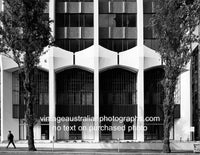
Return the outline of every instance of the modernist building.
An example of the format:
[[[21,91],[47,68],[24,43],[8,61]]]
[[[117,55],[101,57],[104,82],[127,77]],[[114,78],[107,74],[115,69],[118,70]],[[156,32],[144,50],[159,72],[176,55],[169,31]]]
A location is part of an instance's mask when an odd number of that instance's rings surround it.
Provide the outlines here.
[[[160,83],[164,74],[160,56],[155,51],[158,45],[153,30],[147,27],[150,18],[154,12],[154,2],[151,0],[49,0],[47,12],[50,18],[55,21],[51,26],[56,42],[56,46],[49,48],[47,53],[41,57],[40,63],[35,78],[36,83],[34,112],[38,121],[34,128],[35,134],[35,139],[48,139],[52,141],[53,137],[59,140],[87,140],[97,142],[103,140],[111,140],[116,139],[136,141],[155,140],[161,140],[163,136],[163,123],[162,102],[163,98],[162,87]],[[6,140],[7,131],[10,130],[15,134],[15,139],[26,139],[27,133],[24,115],[25,107],[23,101],[23,87],[17,71],[17,65],[10,59],[2,56],[0,57],[1,77],[1,141]],[[171,131],[171,139],[178,140],[191,140],[192,114],[192,110],[190,80],[191,74],[189,66],[179,77],[179,82],[176,93],[176,104],[174,121],[174,125]],[[39,118],[45,116],[51,119],[58,117],[94,117],[93,121],[43,121]],[[131,122],[127,120],[121,121],[110,120],[99,122],[98,117],[114,117],[137,117],[137,121]],[[89,128],[96,126],[111,126],[124,127],[124,130],[89,130]],[[150,119],[160,117],[158,121],[141,121],[148,117]],[[75,126],[76,130],[63,130],[69,126]],[[137,127],[138,130],[130,129],[130,126]],[[84,126],[86,130],[77,130]]]

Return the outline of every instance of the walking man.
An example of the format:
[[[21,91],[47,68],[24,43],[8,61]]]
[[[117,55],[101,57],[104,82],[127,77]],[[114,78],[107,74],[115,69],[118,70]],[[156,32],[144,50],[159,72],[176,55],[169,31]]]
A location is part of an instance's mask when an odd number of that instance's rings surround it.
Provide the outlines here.
[[[7,138],[8,138],[8,144],[6,148],[8,148],[11,143],[12,143],[12,144],[14,147],[15,149],[16,147],[13,140],[14,140],[14,137],[12,133],[11,132],[10,130]]]

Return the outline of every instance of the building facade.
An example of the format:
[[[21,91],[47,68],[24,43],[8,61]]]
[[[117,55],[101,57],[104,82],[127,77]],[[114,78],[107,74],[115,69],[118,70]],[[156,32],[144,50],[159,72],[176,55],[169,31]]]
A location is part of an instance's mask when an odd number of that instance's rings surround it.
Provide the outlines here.
[[[34,112],[37,122],[34,128],[35,139],[64,140],[80,140],[98,142],[102,140],[114,140],[118,139],[138,142],[142,142],[146,140],[162,140],[163,136],[163,118],[162,105],[163,95],[161,82],[164,72],[159,54],[155,51],[158,47],[157,41],[154,35],[154,30],[148,27],[149,20],[154,13],[155,5],[154,0],[47,0],[48,7],[45,13],[54,21],[51,25],[52,30],[52,34],[55,38],[55,46],[48,48],[46,53],[41,57],[37,72],[35,74],[35,99]],[[25,106],[23,102],[23,87],[17,71],[17,65],[10,59],[2,56],[0,57],[1,75],[1,141],[7,140],[7,131],[10,130],[15,134],[15,138],[20,140],[27,139],[27,130],[26,123],[24,118]],[[176,140],[191,140],[192,112],[190,81],[191,74],[189,66],[179,77],[179,82],[176,93],[176,105],[174,119],[174,125],[171,131],[171,139]],[[89,118],[82,120],[76,120],[81,118]],[[67,120],[67,118],[75,118],[72,120]]]

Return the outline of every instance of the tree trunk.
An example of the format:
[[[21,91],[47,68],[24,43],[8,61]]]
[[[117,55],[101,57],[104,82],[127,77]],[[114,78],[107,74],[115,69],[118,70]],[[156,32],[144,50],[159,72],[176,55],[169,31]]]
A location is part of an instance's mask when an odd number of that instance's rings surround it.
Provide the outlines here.
[[[25,99],[26,111],[25,116],[28,127],[28,150],[31,151],[36,151],[36,149],[34,143],[34,133],[33,129],[35,121],[35,119],[33,113],[33,99],[32,82],[34,73],[33,69],[25,69],[24,72],[24,83],[25,95]]]
[[[171,152],[170,145],[170,139],[169,141],[170,133],[170,129],[169,122],[170,120],[169,119],[167,107],[166,103],[164,103],[164,106],[163,104],[165,110],[164,111],[164,133],[163,148],[163,152],[166,153],[170,153]]]
[[[34,133],[33,129],[34,125],[32,124],[28,124],[28,150],[31,151],[36,151],[36,149],[34,143]]]
[[[170,145],[170,130],[173,125],[174,108],[174,94],[176,86],[177,81],[176,78],[168,79],[167,77],[164,82],[164,90],[165,96],[163,104],[164,118],[164,131],[163,148],[163,152],[165,153],[169,153],[171,152]]]

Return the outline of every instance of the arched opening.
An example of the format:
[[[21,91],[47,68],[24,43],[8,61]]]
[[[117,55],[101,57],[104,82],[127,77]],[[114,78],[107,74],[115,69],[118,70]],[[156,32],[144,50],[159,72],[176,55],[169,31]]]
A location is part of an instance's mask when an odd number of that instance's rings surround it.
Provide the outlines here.
[[[129,139],[133,140],[135,138],[133,130],[131,130],[131,126],[135,125],[133,121],[123,119],[123,118],[127,118],[134,117],[137,115],[137,107],[136,102],[137,104],[136,95],[136,73],[131,72],[127,70],[119,68],[114,68],[100,73],[100,114],[101,122],[100,138],[101,140],[122,139],[128,140]],[[114,127],[118,127],[119,129],[120,130],[115,131]]]
[[[81,117],[86,117],[88,116],[93,117],[94,113],[93,98],[94,93],[93,80],[93,73],[77,68],[71,68],[58,73],[57,72],[56,79],[56,93],[57,97],[56,106],[56,114],[57,118],[65,117],[66,118],[72,118],[69,120],[57,120],[57,127],[61,127],[61,130],[57,130],[57,139],[60,140],[67,139],[71,140],[75,140],[84,139],[86,133],[80,129],[83,125],[85,127],[91,125],[92,122],[87,122],[82,120]]]
[[[152,121],[145,121],[145,124],[143,125],[147,126],[147,131],[145,131],[145,140],[162,140],[163,136],[163,107],[162,109],[164,95],[163,88],[161,82],[164,77],[164,70],[161,68],[155,68],[144,72],[144,112],[145,118],[151,118]]]

